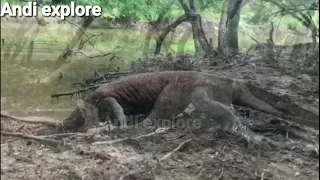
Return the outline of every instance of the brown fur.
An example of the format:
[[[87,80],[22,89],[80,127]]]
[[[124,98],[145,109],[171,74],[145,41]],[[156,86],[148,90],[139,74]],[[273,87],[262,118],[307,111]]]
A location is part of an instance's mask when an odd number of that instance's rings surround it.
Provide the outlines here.
[[[212,108],[213,114],[215,116],[221,115],[220,110],[224,116],[228,116],[227,120],[234,121],[234,117],[229,117],[234,115],[225,108],[229,107],[233,104],[241,105],[275,115],[282,114],[265,102],[252,95],[244,83],[235,81],[231,79],[218,77],[210,74],[192,71],[165,71],[167,72],[145,73],[128,76],[111,83],[106,84],[100,87],[89,96],[85,98],[85,102],[100,108],[105,101],[109,103],[106,107],[110,107],[110,101],[118,102],[120,106],[114,107],[113,111],[117,110],[121,114],[147,114],[150,119],[165,118],[170,118],[174,115],[177,115],[187,108],[190,103],[194,104],[199,104],[198,109],[207,107],[200,107],[201,103],[197,103],[200,97],[202,104],[205,103]],[[79,131],[85,121],[78,107],[68,118],[63,121],[62,125],[66,130]],[[118,118],[123,118],[118,116]]]

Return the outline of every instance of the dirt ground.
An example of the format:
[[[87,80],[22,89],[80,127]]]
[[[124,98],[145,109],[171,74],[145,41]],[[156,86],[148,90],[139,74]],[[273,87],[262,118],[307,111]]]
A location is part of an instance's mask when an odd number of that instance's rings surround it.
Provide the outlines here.
[[[174,180],[187,179],[199,179],[203,180],[210,179],[272,179],[276,180],[281,179],[308,180],[319,179],[319,133],[316,129],[299,126],[301,132],[307,134],[308,138],[303,139],[292,136],[285,131],[281,132],[271,130],[259,133],[259,135],[270,138],[272,141],[249,142],[234,135],[215,132],[209,127],[213,124],[204,124],[201,129],[196,130],[173,128],[148,129],[140,128],[110,132],[105,136],[96,135],[92,136],[81,134],[70,135],[66,138],[54,138],[61,143],[59,148],[54,149],[37,142],[20,138],[1,136],[1,179],[46,179],[50,180],[57,179],[111,180],[122,179],[130,180],[137,179],[167,179]],[[318,114],[319,102],[319,70],[314,74],[312,70],[297,65],[291,62],[286,62],[267,64],[260,60],[252,60],[252,62],[226,67],[219,66],[205,67],[205,71],[221,75],[227,75],[234,78],[251,80],[261,87],[276,94],[285,95],[301,106]],[[268,125],[278,119],[263,113],[240,107],[234,107],[242,122],[253,125]]]

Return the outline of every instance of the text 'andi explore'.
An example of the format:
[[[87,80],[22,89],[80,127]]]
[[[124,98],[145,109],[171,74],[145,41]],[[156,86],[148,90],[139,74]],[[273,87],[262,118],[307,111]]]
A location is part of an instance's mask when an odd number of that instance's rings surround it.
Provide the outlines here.
[[[44,5],[41,9],[40,13],[41,12],[43,16],[48,17],[55,17],[57,16],[61,18],[61,19],[65,19],[65,17],[72,16],[79,16],[79,17],[92,15],[98,17],[96,16],[101,16],[102,12],[102,8],[99,6],[86,6],[78,5],[76,6],[74,2],[70,2],[70,6],[64,5],[55,5],[57,6],[49,5]],[[24,6],[16,5],[11,5],[7,2],[5,2],[1,8],[1,17],[3,16],[22,17],[20,16],[30,17],[34,17],[38,16],[38,6],[37,2],[28,2],[28,4]]]

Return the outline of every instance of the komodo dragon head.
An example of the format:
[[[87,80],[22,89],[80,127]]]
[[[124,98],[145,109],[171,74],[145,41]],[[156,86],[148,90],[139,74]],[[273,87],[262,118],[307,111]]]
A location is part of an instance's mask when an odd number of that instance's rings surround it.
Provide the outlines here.
[[[43,130],[37,133],[39,135],[44,135],[55,134],[71,132],[86,132],[86,130],[93,127],[98,125],[99,123],[99,117],[97,108],[93,105],[89,104],[82,100],[78,100],[77,103],[77,108],[65,119],[55,127]]]

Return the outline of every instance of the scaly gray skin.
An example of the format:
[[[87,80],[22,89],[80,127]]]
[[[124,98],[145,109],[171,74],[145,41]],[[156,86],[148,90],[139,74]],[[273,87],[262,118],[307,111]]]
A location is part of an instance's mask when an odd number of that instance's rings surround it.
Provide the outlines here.
[[[99,115],[100,121],[104,121],[106,115],[110,117],[114,124],[119,126],[125,122],[124,115],[145,114],[151,119],[159,119],[157,118],[167,119],[177,115],[184,111],[189,104],[194,104],[196,111],[205,111],[213,118],[217,118],[224,130],[235,128],[238,123],[236,116],[231,112],[229,108],[232,104],[244,106],[270,114],[280,116],[281,112],[277,110],[265,102],[252,95],[244,83],[235,81],[231,79],[218,77],[210,74],[193,71],[167,71],[161,72],[144,73],[127,76],[110,83],[103,85],[84,99],[85,102],[97,107]],[[42,133],[60,133],[64,131],[86,131],[86,127],[83,127],[86,120],[83,116],[79,107],[56,128]],[[203,104],[207,105],[205,108]]]

